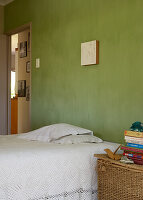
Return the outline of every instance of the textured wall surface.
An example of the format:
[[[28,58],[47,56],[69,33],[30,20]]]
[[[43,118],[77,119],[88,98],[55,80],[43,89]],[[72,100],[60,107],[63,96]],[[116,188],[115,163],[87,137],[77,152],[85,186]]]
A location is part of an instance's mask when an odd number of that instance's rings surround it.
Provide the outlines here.
[[[143,16],[142,12],[143,4],[143,0],[61,0],[43,0],[39,1],[31,0],[17,0],[5,7],[5,32],[26,23],[32,21],[32,114],[31,118],[32,122],[32,128],[34,129],[43,125],[60,122],[65,122],[85,127],[91,129],[105,140],[119,142],[123,141],[123,131],[130,127],[131,123],[138,120],[143,121],[143,116],[142,112],[143,104],[143,86],[142,82],[143,78],[143,25],[142,27]],[[80,66],[80,48],[81,42],[96,40],[100,40],[99,65],[84,67]],[[41,65],[40,69],[35,69],[35,61],[36,57],[40,57],[41,61]]]

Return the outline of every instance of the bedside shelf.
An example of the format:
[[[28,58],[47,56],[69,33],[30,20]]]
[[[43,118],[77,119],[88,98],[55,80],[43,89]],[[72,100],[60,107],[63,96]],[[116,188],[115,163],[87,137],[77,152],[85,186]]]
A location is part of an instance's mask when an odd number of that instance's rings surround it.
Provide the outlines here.
[[[122,163],[119,161],[112,160],[105,154],[95,154],[94,156],[98,158],[97,164],[98,182],[98,200],[143,200],[143,166],[138,165],[134,164],[126,164]]]

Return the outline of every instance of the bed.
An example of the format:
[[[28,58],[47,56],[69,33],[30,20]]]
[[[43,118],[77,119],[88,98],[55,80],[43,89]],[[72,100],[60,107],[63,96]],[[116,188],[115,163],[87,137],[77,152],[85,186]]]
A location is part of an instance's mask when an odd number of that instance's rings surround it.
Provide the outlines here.
[[[41,141],[30,141],[22,139],[17,136],[0,136],[0,200],[69,200],[97,200],[97,176],[95,170],[96,162],[96,158],[94,158],[94,153],[104,153],[104,148],[109,148],[114,151],[118,146],[118,144],[107,142],[95,143],[87,144],[89,143],[79,144],[61,144],[49,143]]]

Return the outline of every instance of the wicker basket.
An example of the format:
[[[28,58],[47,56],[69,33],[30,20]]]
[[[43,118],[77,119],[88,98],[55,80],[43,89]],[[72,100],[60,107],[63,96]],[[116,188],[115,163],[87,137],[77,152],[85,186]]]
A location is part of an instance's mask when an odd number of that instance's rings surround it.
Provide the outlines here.
[[[123,164],[118,161],[113,161],[108,158],[104,155],[104,158],[102,158],[98,159],[97,169],[98,173],[98,200],[143,200],[143,167],[141,166],[135,165]]]

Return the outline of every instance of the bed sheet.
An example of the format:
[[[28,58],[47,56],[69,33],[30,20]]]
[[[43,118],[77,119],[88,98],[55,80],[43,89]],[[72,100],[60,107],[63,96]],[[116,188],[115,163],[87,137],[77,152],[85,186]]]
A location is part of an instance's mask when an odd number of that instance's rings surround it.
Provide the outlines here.
[[[0,136],[0,200],[69,200],[97,200],[97,175],[95,170],[96,162],[96,158],[94,158],[94,153],[104,153],[104,148],[109,148],[114,151],[118,146],[118,144],[107,142],[91,144],[80,144],[76,145],[70,144],[71,145],[52,144],[34,141],[28,141],[21,139],[19,139],[15,136]]]

